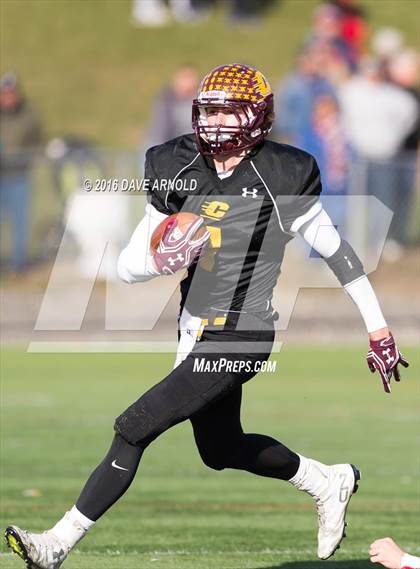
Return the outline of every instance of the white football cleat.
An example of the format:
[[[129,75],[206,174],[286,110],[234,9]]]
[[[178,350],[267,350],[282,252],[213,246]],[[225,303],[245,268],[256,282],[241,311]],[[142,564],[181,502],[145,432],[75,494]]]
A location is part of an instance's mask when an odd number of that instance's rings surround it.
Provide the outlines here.
[[[332,465],[328,467],[328,483],[325,489],[315,498],[317,507],[319,523],[318,538],[318,557],[321,559],[326,559],[332,556],[339,547],[342,540],[346,536],[345,531],[346,524],[345,519],[347,508],[352,495],[358,488],[357,482],[360,478],[360,473],[353,465],[347,464]]]
[[[331,557],[340,546],[342,539],[346,537],[345,532],[346,523],[345,518],[348,505],[352,495],[358,490],[357,482],[360,478],[360,472],[352,464],[339,464],[328,466],[312,459],[308,459],[301,456],[301,464],[297,474],[290,481],[296,488],[309,494],[315,499],[318,515],[319,528],[318,533],[318,557],[323,560]]]
[[[40,534],[31,533],[16,526],[9,526],[5,532],[5,537],[6,543],[12,550],[24,560],[28,569],[58,569],[66,558],[70,550],[70,546],[61,540],[50,531],[46,531]]]

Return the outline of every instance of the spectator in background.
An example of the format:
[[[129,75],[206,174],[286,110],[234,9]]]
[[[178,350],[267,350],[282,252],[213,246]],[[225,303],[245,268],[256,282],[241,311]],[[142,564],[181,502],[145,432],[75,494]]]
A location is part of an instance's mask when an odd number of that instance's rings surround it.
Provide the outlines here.
[[[230,22],[235,23],[259,23],[266,8],[275,1],[273,0],[230,0],[231,5]]]
[[[177,23],[185,23],[192,22],[200,18],[204,11],[197,9],[191,0],[169,0],[166,2],[163,0],[133,0],[132,9],[132,14],[131,18],[133,26],[152,27],[162,27],[168,25],[171,21],[171,16]]]
[[[395,238],[397,242],[404,245],[407,241],[408,236],[405,227],[410,214],[412,201],[414,196],[416,171],[417,155],[420,127],[419,78],[418,74],[419,64],[419,57],[417,52],[412,49],[405,49],[392,57],[389,62],[388,69],[388,76],[393,83],[404,90],[413,97],[416,102],[417,108],[417,120],[410,131],[405,138],[396,157],[396,163],[399,188],[399,192],[406,197],[406,199],[397,201],[397,208],[395,212]]]
[[[132,5],[131,23],[135,26],[154,27],[159,27],[167,25],[169,21],[169,16],[166,4],[163,0],[150,0],[146,2],[143,0],[133,0]]]
[[[15,74],[10,72],[3,75],[0,80],[0,113],[1,117],[0,136],[0,156],[1,160],[0,179],[0,215],[10,219],[12,234],[11,265],[14,270],[21,271],[27,267],[27,245],[30,221],[30,202],[31,192],[30,171],[34,157],[34,153],[41,142],[41,131],[39,119],[36,114],[30,107],[25,99]]]
[[[389,27],[385,27],[378,30],[373,36],[371,43],[372,49],[375,55],[378,60],[383,74],[386,79],[389,79],[388,72],[389,61],[403,49],[404,41],[403,37],[400,31],[395,28]]]
[[[334,6],[338,11],[340,23],[340,37],[347,45],[352,54],[352,58],[357,64],[361,57],[364,53],[365,44],[368,33],[368,25],[365,12],[358,4],[358,0],[329,0],[328,4]]]
[[[385,81],[378,62],[372,59],[366,59],[363,63],[360,74],[355,75],[341,87],[339,94],[343,113],[344,124],[350,141],[359,155],[371,160],[391,160],[399,150],[403,141],[414,125],[417,119],[417,109],[415,100],[412,96],[396,85],[392,85]]]
[[[315,43],[321,43],[329,45],[333,49],[344,59],[353,71],[356,69],[358,61],[358,55],[353,45],[344,39],[342,35],[342,13],[339,8],[331,3],[327,3],[319,6],[314,10],[313,17],[313,29],[311,34],[306,41],[307,45],[312,45]]]
[[[201,20],[209,15],[212,5],[217,3],[216,0],[166,0],[133,0],[132,9],[132,22],[134,26],[159,27],[165,26],[170,24],[172,20],[180,24],[193,23]],[[230,24],[235,23],[259,23],[264,12],[275,0],[219,0],[220,4],[229,6],[228,16]]]
[[[199,84],[200,79],[196,68],[192,65],[183,65],[174,72],[170,85],[163,90],[153,111],[149,131],[146,136],[145,145],[146,148],[160,144],[172,138],[191,131],[191,100],[195,97]]]
[[[403,144],[416,123],[418,116],[417,103],[413,95],[399,87],[386,81],[382,73],[380,63],[371,59],[364,61],[361,67],[361,73],[353,77],[340,88],[340,101],[343,114],[343,122],[349,142],[357,155],[359,167],[366,168],[367,191],[378,198],[393,211],[397,210],[401,201],[405,201],[410,198],[406,193],[402,195],[398,175],[397,160]],[[399,219],[403,227],[397,228],[394,219],[391,225],[389,235],[391,246],[398,239],[401,231],[405,233],[407,229],[407,219]]]
[[[311,125],[314,101],[320,95],[335,96],[335,90],[332,84],[324,77],[324,73],[329,55],[329,48],[323,44],[314,44],[303,49],[297,57],[297,68],[286,77],[279,86],[279,94],[276,100],[276,117],[274,126],[275,132],[279,137],[295,145]]]
[[[320,95],[315,99],[311,124],[304,130],[298,146],[310,153],[316,158],[321,174],[324,196],[345,196],[348,191],[348,147],[343,127],[336,98],[330,95]],[[324,205],[331,218],[342,234],[345,233],[345,222],[346,218],[345,201],[342,197],[338,199],[326,200]]]

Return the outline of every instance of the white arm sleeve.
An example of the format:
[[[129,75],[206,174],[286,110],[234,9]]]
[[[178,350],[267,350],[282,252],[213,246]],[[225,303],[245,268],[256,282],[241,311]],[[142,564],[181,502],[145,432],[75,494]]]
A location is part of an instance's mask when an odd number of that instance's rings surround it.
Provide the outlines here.
[[[368,333],[387,327],[387,324],[381,310],[378,300],[369,280],[367,276],[363,276],[345,286],[344,289],[351,298],[358,308],[364,321]]]
[[[420,557],[414,556],[407,553],[405,553],[402,557],[401,562],[400,564],[401,568],[406,567],[412,569],[420,569]]]
[[[339,248],[341,241],[340,236],[327,213],[322,209],[318,214],[309,221],[302,225],[299,231],[307,243],[323,257],[327,258],[333,255]],[[375,293],[369,281],[368,277],[365,275],[344,286],[344,289],[351,298],[358,308],[365,323],[368,333],[378,330],[387,326]]]
[[[295,234],[301,229],[303,225],[312,219],[319,214],[323,210],[321,201],[317,199],[317,202],[304,214],[296,218],[293,222],[290,228],[290,233]]]
[[[149,252],[151,237],[154,231],[162,221],[169,216],[163,214],[151,205],[147,204],[145,210],[145,215],[140,222],[134,232],[128,244],[119,256],[117,268],[119,277],[127,283],[144,282],[159,274],[154,270]]]
[[[333,255],[339,248],[341,241],[340,236],[326,212],[321,206],[321,210],[316,213],[316,215],[299,227],[299,232],[308,244],[319,253],[322,257],[327,258]]]

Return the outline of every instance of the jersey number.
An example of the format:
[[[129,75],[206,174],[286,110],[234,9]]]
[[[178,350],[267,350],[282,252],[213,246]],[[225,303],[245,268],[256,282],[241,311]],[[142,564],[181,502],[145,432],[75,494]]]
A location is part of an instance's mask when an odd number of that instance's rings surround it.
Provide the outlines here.
[[[210,234],[210,246],[200,261],[200,265],[203,269],[208,271],[212,271],[215,261],[215,257],[219,248],[220,250],[222,237],[221,234],[221,228],[212,226],[206,226]]]

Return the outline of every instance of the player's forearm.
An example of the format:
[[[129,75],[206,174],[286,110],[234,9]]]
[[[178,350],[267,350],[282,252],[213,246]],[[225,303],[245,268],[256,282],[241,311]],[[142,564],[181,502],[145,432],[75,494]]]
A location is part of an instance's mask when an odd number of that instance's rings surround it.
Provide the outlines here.
[[[126,247],[121,253],[118,260],[117,271],[120,278],[130,284],[138,282],[145,282],[158,275],[157,271],[154,268],[152,261],[151,256],[143,251],[135,250],[133,251],[130,247]]]
[[[358,308],[364,321],[371,340],[378,340],[383,338],[389,336],[389,330],[376,295],[367,276],[365,275],[343,287],[346,292],[352,299]]]
[[[368,333],[371,340],[378,340],[389,336],[390,334],[388,327],[380,307],[377,297],[365,272],[362,263],[350,244],[345,241],[341,240],[339,247],[332,256],[325,258],[325,260],[343,287],[345,291],[351,298],[357,307],[363,319]]]
[[[118,260],[117,270],[120,278],[129,284],[148,281],[159,274],[154,266],[152,256],[149,252],[150,250],[150,240],[154,231],[161,221],[167,217],[148,204],[146,207],[146,214],[140,222],[133,234],[129,243],[121,253]]]
[[[327,213],[323,210],[302,228],[301,233],[306,241],[322,256],[341,284],[358,308],[364,321],[371,340],[377,340],[387,337],[390,333],[383,315],[376,295],[364,271],[363,265],[353,249],[346,241],[342,240]]]
[[[378,340],[389,336],[390,334],[376,295],[364,270],[362,263],[350,245],[345,241],[341,241],[338,249],[332,256],[325,258],[325,260],[343,287],[345,291],[351,298],[357,307],[363,319],[368,333],[371,340]]]
[[[401,560],[400,564],[402,569],[420,569],[420,558],[416,556],[411,555],[407,553],[404,553]]]

